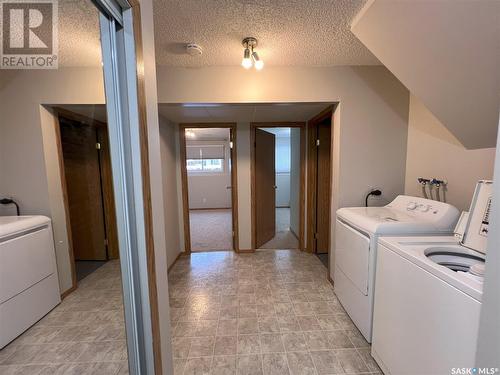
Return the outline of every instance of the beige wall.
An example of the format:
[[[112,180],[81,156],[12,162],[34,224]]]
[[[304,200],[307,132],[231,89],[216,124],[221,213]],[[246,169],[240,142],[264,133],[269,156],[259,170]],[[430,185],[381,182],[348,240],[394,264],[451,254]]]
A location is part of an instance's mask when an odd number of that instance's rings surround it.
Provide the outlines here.
[[[247,249],[252,249],[251,234],[251,187],[250,164],[250,123],[237,123],[237,167],[238,201],[238,222],[239,226],[238,230],[239,240],[239,248],[244,250]]]
[[[476,182],[481,179],[492,179],[495,153],[495,148],[472,150],[465,149],[460,143],[432,114],[419,99],[412,95],[410,101],[407,158],[405,188],[405,194],[421,196],[421,188],[417,181],[417,177],[444,179],[448,181],[446,196],[447,202],[455,206],[460,210],[468,210]]]
[[[382,66],[371,67],[337,67],[325,68],[269,67],[259,72],[243,70],[239,67],[219,67],[192,69],[158,67],[158,93],[159,103],[183,103],[187,102],[210,103],[267,102],[339,102],[338,111],[335,115],[333,144],[334,150],[334,189],[332,203],[332,215],[339,206],[362,206],[365,195],[373,185],[381,188],[387,201],[404,192],[408,111],[408,91]],[[250,164],[249,123],[238,123],[238,188],[240,249],[250,248],[251,242],[250,219]]]
[[[500,76],[497,71],[500,64],[499,42],[499,27],[500,1],[459,1],[451,0],[429,1],[399,1],[373,0],[368,1],[352,23],[351,31],[414,95],[418,97],[455,136],[466,148],[475,149],[495,146],[498,123],[500,96]]]
[[[167,264],[170,267],[181,252],[180,231],[181,222],[179,220],[179,204],[182,205],[182,200],[179,200],[178,188],[177,184],[178,180],[177,169],[178,159],[176,143],[176,125],[163,118],[160,115],[160,144],[162,167],[162,174],[163,202],[165,217],[165,232],[167,255]]]

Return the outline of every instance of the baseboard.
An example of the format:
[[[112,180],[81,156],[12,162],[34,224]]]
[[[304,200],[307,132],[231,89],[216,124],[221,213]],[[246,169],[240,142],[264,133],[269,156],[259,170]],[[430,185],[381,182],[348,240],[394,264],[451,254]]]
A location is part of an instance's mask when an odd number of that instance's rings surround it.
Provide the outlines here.
[[[184,253],[185,252],[180,252],[177,256],[172,264],[168,267],[167,272],[168,274],[170,271],[179,259]]]
[[[253,253],[257,250],[253,249],[240,249],[239,248],[238,253]]]
[[[299,237],[294,231],[291,227],[289,229],[290,231],[299,242]]]
[[[231,210],[231,207],[221,207],[219,208],[190,208],[189,211],[203,211],[220,210]]]
[[[330,276],[329,273],[329,271],[327,271],[327,279],[330,283],[333,287],[334,286],[334,282]]]
[[[65,298],[77,289],[77,285],[76,284],[61,294],[61,300],[65,299]]]

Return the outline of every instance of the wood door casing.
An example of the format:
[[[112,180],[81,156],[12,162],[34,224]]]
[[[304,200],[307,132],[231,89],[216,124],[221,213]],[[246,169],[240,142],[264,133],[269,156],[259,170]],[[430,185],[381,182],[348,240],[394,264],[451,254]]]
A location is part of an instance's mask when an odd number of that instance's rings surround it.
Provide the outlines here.
[[[332,192],[331,160],[332,152],[331,148],[333,123],[332,118],[334,106],[330,106],[320,113],[308,121],[307,126],[307,215],[306,223],[307,239],[307,252],[317,253],[317,239],[319,238],[321,247],[328,252],[331,240],[330,235],[331,216],[330,209],[331,196]],[[319,228],[323,233],[317,233],[318,225],[317,221],[318,213],[318,206],[320,209],[320,226],[329,228],[325,231]],[[320,152],[321,158],[322,171],[318,171],[318,158]],[[318,147],[317,142],[319,135],[326,139],[318,142],[325,147]],[[318,127],[330,127],[329,132],[325,129],[319,130]],[[318,173],[320,177],[321,188],[318,185]],[[324,197],[318,197],[318,190]]]
[[[75,260],[107,260],[105,224],[102,197],[100,170],[98,150],[96,148],[97,136],[95,127],[78,123],[64,118],[60,118],[60,131],[69,210],[74,256]]]
[[[275,167],[275,135],[264,130],[256,128],[255,133],[255,142],[254,146],[255,150],[255,228],[255,238],[256,248],[260,247],[275,236],[276,228],[275,198],[276,194]]]
[[[232,194],[231,193],[233,240],[234,252],[245,252],[246,249],[242,250],[239,247],[238,201],[237,168],[238,163],[237,158],[238,154],[237,147],[238,142],[237,138],[236,123],[179,123],[180,162],[181,174],[182,196],[183,217],[184,239],[184,253],[191,254],[191,239],[190,228],[189,205],[188,182],[186,163],[186,141],[185,130],[191,128],[229,128],[232,140],[231,157],[231,172]]]
[[[230,139],[232,146],[230,150],[230,157],[231,183],[231,199],[232,221],[232,236],[233,250],[237,251],[238,247],[239,249],[238,238],[239,238],[237,234],[238,230],[238,221],[237,188],[237,175],[236,152],[236,128],[229,128],[230,134]]]
[[[106,127],[101,126],[97,128],[97,139],[101,146],[99,151],[101,172],[102,194],[102,199],[104,207],[104,215],[108,254],[108,259],[119,259],[119,253],[118,236],[116,224],[116,213],[114,196],[112,176],[109,142],[108,131]]]
[[[331,171],[331,120],[327,119],[317,125],[317,138],[319,141],[317,148],[317,159],[316,208],[316,253],[323,254],[328,253],[330,232],[330,221]]]

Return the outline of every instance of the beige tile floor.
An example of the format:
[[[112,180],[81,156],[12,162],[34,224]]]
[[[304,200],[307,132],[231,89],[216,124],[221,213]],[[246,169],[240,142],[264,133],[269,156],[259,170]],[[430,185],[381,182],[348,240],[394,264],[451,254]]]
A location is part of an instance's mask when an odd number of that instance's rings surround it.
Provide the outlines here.
[[[175,374],[298,374],[381,374],[370,354],[370,348],[341,307],[325,277],[326,269],[315,256],[294,250],[267,251],[238,255],[231,252],[196,253],[179,259],[169,275],[169,281]],[[0,351],[0,374],[51,374],[94,374],[111,375],[128,373],[119,265],[115,260],[108,263],[83,280],[76,291],[69,296],[54,310],[15,341]]]
[[[326,279],[326,269],[315,256],[294,250],[267,251],[238,255],[231,252],[196,253],[179,259],[169,275],[170,300],[175,374],[297,374],[381,374],[379,369],[370,355],[370,348],[338,302],[331,285]]]
[[[0,375],[20,374],[26,375],[95,374],[111,375],[120,374],[128,374],[127,354],[125,336],[119,262],[112,260],[81,281],[77,290],[70,295],[44,318],[17,339],[0,351]]]

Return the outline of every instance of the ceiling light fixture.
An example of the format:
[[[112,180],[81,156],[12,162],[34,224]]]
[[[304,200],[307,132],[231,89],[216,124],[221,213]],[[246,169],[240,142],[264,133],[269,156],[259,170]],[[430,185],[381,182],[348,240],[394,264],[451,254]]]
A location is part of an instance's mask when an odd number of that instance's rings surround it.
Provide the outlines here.
[[[194,131],[187,129],[186,129],[185,133],[186,137],[191,138],[195,138],[195,136],[196,136]]]
[[[242,66],[246,69],[250,69],[253,65],[258,70],[262,70],[264,63],[259,57],[257,53],[254,49],[257,45],[257,39],[252,37],[248,37],[242,40],[242,44],[244,48],[244,56],[242,62]]]

